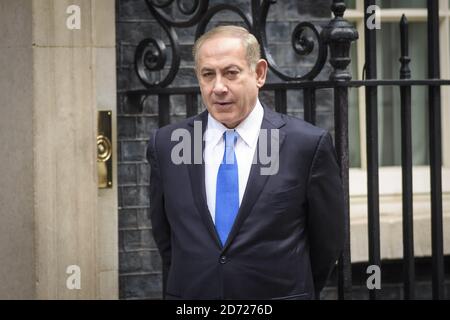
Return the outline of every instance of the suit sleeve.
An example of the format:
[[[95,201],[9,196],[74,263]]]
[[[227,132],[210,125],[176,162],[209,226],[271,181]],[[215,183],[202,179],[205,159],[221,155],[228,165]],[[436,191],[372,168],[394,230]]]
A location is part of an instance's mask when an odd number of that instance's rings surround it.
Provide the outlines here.
[[[325,131],[319,140],[311,166],[307,193],[308,203],[308,234],[310,246],[310,257],[315,289],[317,299],[325,284],[334,266],[342,251],[344,244],[344,194],[340,172],[335,151],[330,134]]]
[[[164,207],[164,202],[163,183],[161,177],[160,167],[157,154],[156,145],[157,130],[155,130],[150,139],[147,149],[147,159],[151,167],[150,176],[150,217],[152,225],[152,230],[154,238],[162,259],[163,297],[165,299],[167,282],[167,276],[171,263],[171,231]]]

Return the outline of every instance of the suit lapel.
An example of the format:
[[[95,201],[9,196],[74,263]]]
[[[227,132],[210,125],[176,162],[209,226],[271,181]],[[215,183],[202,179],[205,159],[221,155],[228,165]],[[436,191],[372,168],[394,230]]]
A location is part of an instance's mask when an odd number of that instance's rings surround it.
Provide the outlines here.
[[[194,201],[206,226],[208,231],[219,247],[222,246],[209,210],[206,199],[205,178],[205,165],[203,159],[203,151],[205,147],[205,143],[203,138],[207,125],[208,112],[205,111],[193,118],[189,125],[191,132],[191,137],[197,138],[194,132],[195,125],[194,124],[196,121],[201,122],[202,126],[201,139],[202,143],[201,150],[201,164],[195,162],[192,164],[187,166],[188,168]],[[192,159],[194,159],[195,145],[194,138],[191,138],[191,153]]]
[[[262,191],[268,179],[269,175],[261,175],[261,169],[265,167],[261,165],[261,161],[252,164],[245,192],[237,216],[227,240],[224,246],[223,251],[227,248],[233,240],[245,220],[248,216]],[[267,137],[272,137],[270,133],[272,129],[280,129],[285,123],[281,116],[264,106],[264,117],[260,128],[267,130]],[[279,130],[279,151],[280,153],[285,137],[285,133],[281,130]],[[260,146],[260,141],[259,139],[255,153],[258,153]],[[271,154],[270,148],[271,144],[269,141],[267,150]]]

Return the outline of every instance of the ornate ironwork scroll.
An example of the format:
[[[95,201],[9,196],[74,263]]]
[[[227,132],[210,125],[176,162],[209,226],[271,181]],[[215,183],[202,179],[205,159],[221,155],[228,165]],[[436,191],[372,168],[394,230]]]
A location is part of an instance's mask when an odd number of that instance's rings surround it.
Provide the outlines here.
[[[201,36],[206,30],[208,24],[217,13],[225,11],[233,12],[241,18],[248,29],[260,42],[263,57],[267,60],[270,68],[276,76],[285,81],[313,80],[322,69],[326,61],[327,55],[327,47],[315,25],[309,22],[301,22],[297,24],[291,36],[291,42],[292,48],[297,55],[305,57],[316,52],[316,57],[313,66],[302,75],[290,75],[283,71],[276,63],[269,49],[266,32],[266,21],[271,6],[276,4],[276,0],[251,0],[251,14],[244,13],[238,6],[226,3],[209,6],[209,0],[194,0],[190,1],[176,0],[145,0],[149,10],[161,26],[169,39],[172,59],[168,68],[168,49],[161,39],[149,38],[142,40],[136,49],[135,58],[135,67],[139,78],[146,88],[161,88],[170,85],[178,72],[180,65],[180,51],[176,29],[196,26],[195,39]],[[186,19],[178,21],[169,16],[164,10],[175,3],[181,13],[187,16]],[[169,70],[162,80],[155,80],[155,75],[167,67]]]

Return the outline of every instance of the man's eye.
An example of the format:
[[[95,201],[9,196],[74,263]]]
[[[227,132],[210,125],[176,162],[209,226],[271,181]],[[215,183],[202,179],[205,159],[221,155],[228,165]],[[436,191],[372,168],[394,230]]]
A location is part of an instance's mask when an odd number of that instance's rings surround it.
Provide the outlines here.
[[[210,72],[205,72],[207,73],[203,73],[202,76],[205,77],[210,77],[214,74]]]
[[[230,70],[226,72],[226,75],[229,77],[236,77],[239,73],[239,71],[235,70]]]

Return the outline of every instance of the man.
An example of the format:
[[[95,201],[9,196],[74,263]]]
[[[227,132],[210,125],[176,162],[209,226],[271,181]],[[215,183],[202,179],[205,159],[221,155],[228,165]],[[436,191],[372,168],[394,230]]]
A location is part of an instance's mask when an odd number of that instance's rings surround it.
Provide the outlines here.
[[[259,102],[258,92],[265,82],[268,62],[260,58],[260,48],[255,37],[242,27],[224,26],[213,29],[199,38],[194,47],[195,64],[203,101],[208,109],[199,115],[157,130],[150,139],[147,155],[151,167],[150,196],[151,218],[154,237],[162,258],[163,276],[163,295],[167,299],[316,299],[343,248],[343,190],[331,137],[326,131],[295,118],[276,113]],[[259,148],[268,143],[260,137],[263,131],[268,131],[269,149],[275,154],[276,162],[269,174],[264,174],[263,165],[257,156]],[[179,139],[184,131],[190,134],[192,146],[178,153]],[[181,162],[176,156],[194,160]]]

